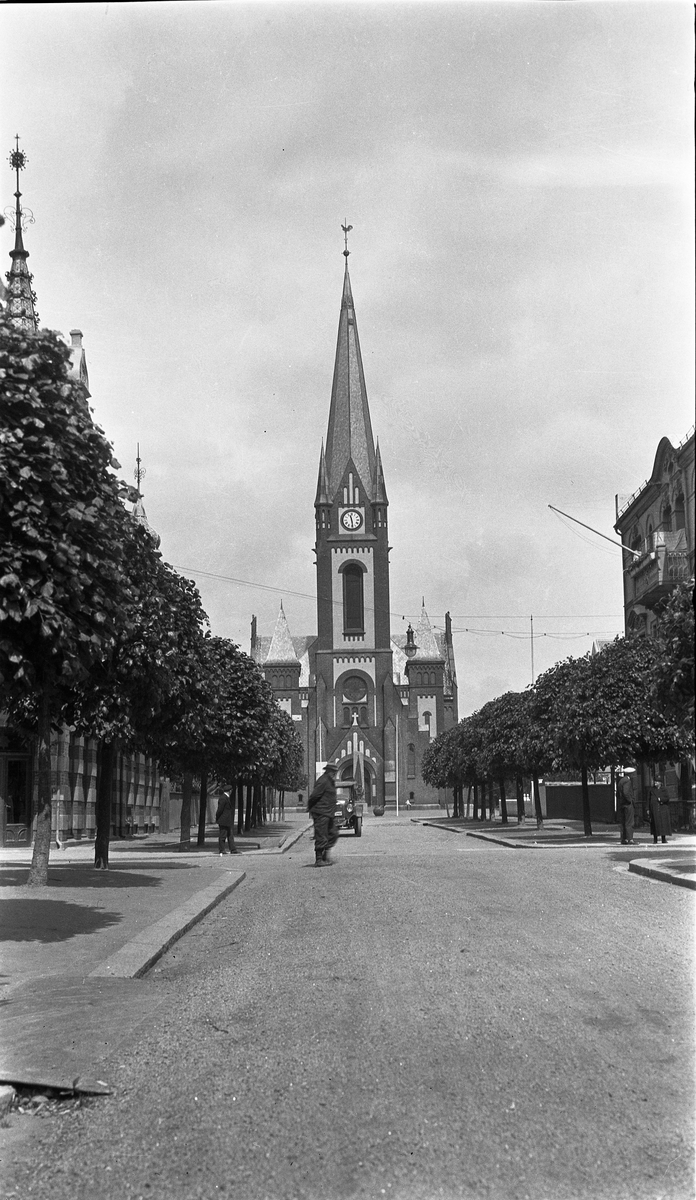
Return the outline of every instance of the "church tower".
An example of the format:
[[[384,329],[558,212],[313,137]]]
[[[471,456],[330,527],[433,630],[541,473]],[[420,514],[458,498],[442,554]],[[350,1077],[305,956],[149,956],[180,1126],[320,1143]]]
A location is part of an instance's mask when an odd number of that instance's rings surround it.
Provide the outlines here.
[[[391,632],[388,523],[388,500],[379,446],[374,440],[348,264],[347,234],[351,226],[346,226],[345,264],[326,440],[321,445],[315,502],[315,550],[317,578],[317,635],[292,636],[282,606],[273,636],[259,636],[252,617],[251,654],[272,686],[277,701],[296,723],[303,742],[308,789],[312,787],[325,762],[332,760],[338,766],[338,783],[351,784],[375,813],[404,804],[427,807],[443,804],[445,797],[422,780],[421,764],[431,740],[457,722],[457,685],[450,617],[446,612],[444,631],[432,626],[423,602],[418,628],[395,634]]]
[[[321,450],[315,503],[318,636],[314,653],[316,678],[316,762],[345,759],[346,777],[361,763],[366,794],[377,803],[385,803],[385,785],[394,779],[394,732],[388,728],[393,707],[393,668],[390,629],[388,503],[379,447],[374,442],[355,311],[348,268],[347,249],[326,444]]]

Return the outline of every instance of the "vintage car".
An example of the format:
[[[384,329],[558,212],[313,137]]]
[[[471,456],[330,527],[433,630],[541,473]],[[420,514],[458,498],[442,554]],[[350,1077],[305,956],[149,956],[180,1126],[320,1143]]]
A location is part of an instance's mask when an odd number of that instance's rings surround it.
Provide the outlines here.
[[[350,781],[344,781],[336,784],[337,794],[335,817],[339,829],[352,829],[357,837],[362,836],[363,808],[363,803],[356,800],[355,790]]]

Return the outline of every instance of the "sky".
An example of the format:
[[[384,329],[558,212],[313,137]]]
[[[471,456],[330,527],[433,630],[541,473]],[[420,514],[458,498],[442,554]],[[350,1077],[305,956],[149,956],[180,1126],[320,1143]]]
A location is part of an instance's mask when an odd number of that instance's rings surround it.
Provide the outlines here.
[[[5,165],[2,208],[13,204],[14,177],[6,161],[17,133],[28,160],[20,188],[36,220],[24,232],[42,327],[83,332],[94,412],[130,482],[140,443],[146,511],[167,561],[197,582],[213,632],[249,648],[250,620],[271,634],[281,599],[294,636],[315,632],[314,504],[321,440],[326,434],[344,265],[342,223],[351,223],[349,264],[374,433],[379,439],[390,506],[392,630],[402,634],[424,602],[435,627],[452,615],[462,717],[506,690],[525,689],[534,674],[623,631],[621,551],[550,510],[550,504],[614,539],[615,494],[629,495],[649,477],[660,438],[679,444],[693,424],[693,11],[690,3],[481,0],[475,3],[165,3],[0,5],[0,106]],[[14,245],[8,223],[0,231],[0,256]]]

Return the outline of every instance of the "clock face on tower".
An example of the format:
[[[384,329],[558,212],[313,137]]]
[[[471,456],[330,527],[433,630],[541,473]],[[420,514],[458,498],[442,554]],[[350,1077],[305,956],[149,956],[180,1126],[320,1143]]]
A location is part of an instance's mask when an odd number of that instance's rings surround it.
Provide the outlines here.
[[[353,509],[349,509],[342,512],[340,518],[341,524],[346,531],[355,532],[361,528],[363,521],[362,514],[357,510]]]

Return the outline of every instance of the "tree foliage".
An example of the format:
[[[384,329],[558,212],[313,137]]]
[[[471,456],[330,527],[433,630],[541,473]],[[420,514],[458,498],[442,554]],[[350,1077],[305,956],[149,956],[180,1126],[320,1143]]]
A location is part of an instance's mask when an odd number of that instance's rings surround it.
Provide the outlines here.
[[[656,658],[652,679],[652,687],[654,698],[661,710],[671,718],[679,728],[693,753],[694,743],[694,698],[695,690],[694,667],[695,657],[694,620],[694,591],[692,582],[678,585],[672,593],[660,615],[655,637]]]
[[[20,331],[0,317],[0,683],[3,707],[13,713],[29,696],[39,697],[39,790],[36,834],[29,883],[35,885],[46,884],[50,841],[50,731],[67,693],[112,651],[132,600],[127,577],[122,571],[124,516],[121,486],[110,469],[116,466],[109,443],[93,422],[81,388],[69,378],[69,350],[54,333]]]

